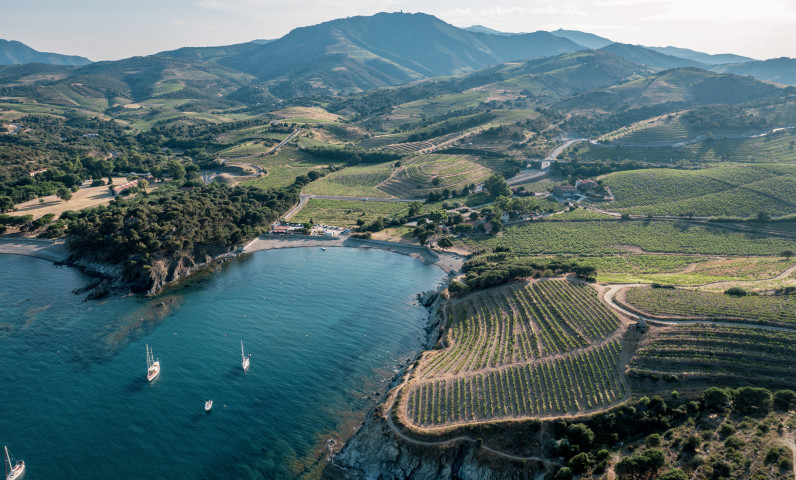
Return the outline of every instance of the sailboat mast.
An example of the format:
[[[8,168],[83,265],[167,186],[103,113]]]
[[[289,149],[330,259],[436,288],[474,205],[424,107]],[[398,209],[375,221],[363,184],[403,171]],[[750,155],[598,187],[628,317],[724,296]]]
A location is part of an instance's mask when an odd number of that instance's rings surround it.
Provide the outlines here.
[[[243,343],[241,340],[241,347],[242,355],[242,359],[245,359],[245,355],[244,350]]]
[[[6,457],[6,458],[8,462],[7,465],[4,460],[4,464],[6,473],[6,477],[8,474],[8,469],[11,464],[11,462],[7,447],[8,446],[4,446]]]

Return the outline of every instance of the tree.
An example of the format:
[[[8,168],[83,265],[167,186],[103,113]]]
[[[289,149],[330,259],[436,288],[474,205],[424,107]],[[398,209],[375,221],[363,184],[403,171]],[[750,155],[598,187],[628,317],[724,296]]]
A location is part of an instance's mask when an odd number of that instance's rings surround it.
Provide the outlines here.
[[[791,260],[789,259],[795,255],[794,251],[789,249],[790,250],[786,250],[782,251],[780,255],[786,259],[787,260]]]
[[[140,181],[139,179],[138,185],[137,185],[142,192],[146,193],[146,190],[149,184],[147,180],[143,179],[141,179]]]
[[[61,199],[67,202],[72,199],[72,192],[69,188],[63,187],[62,187],[57,190],[56,196]]]
[[[723,411],[730,399],[730,397],[726,390],[716,387],[711,387],[704,391],[701,397],[701,400],[704,406],[709,409],[719,411]]]
[[[8,196],[0,196],[0,213],[5,213],[12,210],[14,206],[14,202],[12,198]]]
[[[570,425],[567,429],[566,434],[568,440],[571,445],[577,445],[581,451],[587,451],[590,449],[595,437],[594,432],[582,423]]]
[[[411,218],[420,214],[422,210],[422,203],[418,201],[414,201],[409,204],[409,209],[408,214]]]
[[[650,448],[639,454],[635,454],[621,460],[616,464],[615,471],[617,475],[620,479],[634,480],[646,478],[653,478],[657,473],[665,464],[665,455],[663,451],[657,448]]]
[[[779,390],[773,394],[773,404],[776,409],[786,411],[796,407],[796,392],[789,390]]]
[[[658,480],[689,480],[689,476],[682,471],[678,469],[674,469],[666,472],[659,477],[658,476]]]
[[[496,198],[502,196],[511,196],[512,192],[505,178],[497,174],[493,174],[485,180],[484,187],[489,193],[491,196]]]
[[[453,244],[452,240],[448,237],[443,237],[437,242],[438,246],[444,250],[452,247],[454,245]]]
[[[174,179],[179,180],[184,178],[186,174],[186,170],[184,166],[178,162],[173,161],[168,164],[168,169],[170,173]]]
[[[735,410],[741,413],[751,413],[757,410],[767,411],[770,407],[772,402],[772,394],[768,389],[757,387],[747,387],[738,388],[735,392],[734,404]]]

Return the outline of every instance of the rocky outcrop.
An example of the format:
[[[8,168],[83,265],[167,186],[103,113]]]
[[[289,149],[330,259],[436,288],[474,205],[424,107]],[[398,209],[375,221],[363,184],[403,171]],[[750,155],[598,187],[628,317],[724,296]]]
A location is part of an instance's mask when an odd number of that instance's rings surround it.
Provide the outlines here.
[[[85,273],[98,278],[84,287],[73,291],[77,294],[92,290],[87,299],[95,299],[109,294],[112,290],[127,291],[142,293],[148,296],[157,295],[168,285],[179,281],[203,269],[217,266],[241,253],[241,248],[233,251],[220,249],[212,256],[207,254],[195,255],[184,254],[171,258],[154,260],[149,264],[136,267],[128,267],[125,272],[120,265],[105,263],[91,258],[71,256],[63,263],[78,268]]]
[[[400,479],[429,480],[480,480],[533,479],[545,471],[533,462],[520,462],[496,457],[480,448],[475,442],[462,440],[438,445],[419,444],[403,440],[390,430],[384,418],[374,412],[365,421],[362,427],[325,469],[323,478],[327,480],[396,480]]]

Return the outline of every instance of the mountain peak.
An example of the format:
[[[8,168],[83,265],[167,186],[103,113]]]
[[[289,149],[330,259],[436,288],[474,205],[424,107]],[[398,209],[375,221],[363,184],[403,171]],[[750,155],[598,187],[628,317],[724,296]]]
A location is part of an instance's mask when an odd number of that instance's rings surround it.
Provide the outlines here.
[[[76,66],[85,65],[92,62],[88,58],[37,51],[21,42],[13,40],[6,40],[0,39],[0,65],[12,65],[32,63],[39,63],[55,65],[67,65]]]

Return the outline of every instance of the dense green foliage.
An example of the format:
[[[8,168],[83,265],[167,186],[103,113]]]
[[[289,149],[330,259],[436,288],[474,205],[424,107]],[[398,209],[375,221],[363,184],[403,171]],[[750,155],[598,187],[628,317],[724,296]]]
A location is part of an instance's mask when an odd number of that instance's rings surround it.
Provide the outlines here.
[[[177,191],[163,192],[134,202],[116,198],[111,204],[82,211],[68,224],[68,249],[74,255],[122,265],[128,279],[136,278],[156,260],[184,255],[203,260],[205,256],[221,253],[261,233],[286,210],[298,201],[298,188],[291,188],[274,191],[265,191],[252,187],[229,187],[213,185],[187,192]]]

